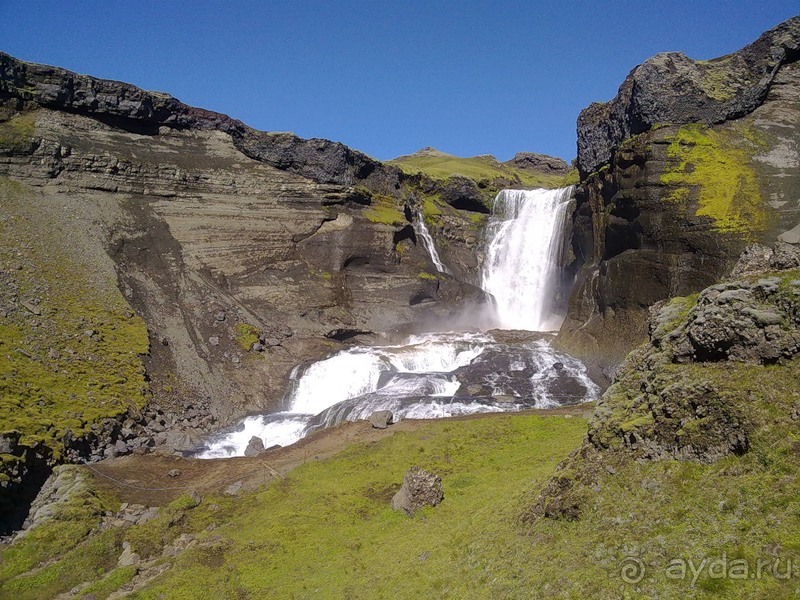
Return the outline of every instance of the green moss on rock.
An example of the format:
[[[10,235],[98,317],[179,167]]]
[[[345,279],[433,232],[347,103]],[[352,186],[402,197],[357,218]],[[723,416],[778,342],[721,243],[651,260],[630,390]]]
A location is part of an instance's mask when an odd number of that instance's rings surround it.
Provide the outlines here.
[[[662,183],[674,187],[667,200],[688,208],[691,199],[696,199],[695,216],[711,218],[715,230],[728,233],[739,233],[748,237],[767,228],[766,212],[756,175],[749,162],[759,146],[753,142],[753,136],[735,135],[698,124],[689,124],[681,127],[672,139],[667,151],[667,156],[675,162],[661,177]]]

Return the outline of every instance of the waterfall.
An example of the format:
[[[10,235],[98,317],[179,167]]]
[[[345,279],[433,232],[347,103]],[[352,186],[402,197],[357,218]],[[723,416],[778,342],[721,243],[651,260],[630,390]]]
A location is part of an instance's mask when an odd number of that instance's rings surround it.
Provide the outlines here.
[[[414,227],[432,261],[438,272],[448,274],[452,274],[451,272],[442,262],[435,247],[433,240],[421,214],[417,211],[414,223]]]
[[[252,435],[262,438],[266,446],[290,444],[320,428],[369,417],[376,410],[391,410],[395,418],[436,418],[484,412],[506,412],[532,408],[548,408],[595,399],[600,393],[581,362],[554,349],[544,334],[473,332],[440,332],[409,336],[401,344],[349,347],[316,362],[294,368],[285,401],[287,411],[245,418],[237,427],[212,435],[199,457],[208,458],[242,455]],[[553,310],[553,298],[558,282],[564,224],[572,188],[556,190],[507,190],[497,195],[487,230],[488,245],[482,272],[482,287],[496,298],[497,322],[501,329],[552,330],[560,324]],[[414,226],[438,271],[450,273],[441,261],[421,215],[417,214]]]
[[[554,313],[553,300],[558,284],[565,218],[573,187],[551,190],[503,190],[496,196],[487,230],[488,247],[481,275],[481,287],[495,298],[498,324],[500,328],[540,331],[552,331],[559,327],[563,318]]]

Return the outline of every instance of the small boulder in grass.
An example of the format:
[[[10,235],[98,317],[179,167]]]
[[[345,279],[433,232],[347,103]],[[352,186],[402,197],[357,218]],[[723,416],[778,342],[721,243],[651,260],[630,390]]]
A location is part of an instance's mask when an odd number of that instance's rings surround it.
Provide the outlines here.
[[[441,477],[415,466],[408,470],[405,475],[402,487],[394,496],[391,501],[391,509],[396,510],[402,510],[411,517],[419,509],[425,506],[435,506],[442,502],[444,497]]]
[[[368,419],[374,428],[385,429],[394,422],[393,413],[389,410],[380,410],[372,413]]]

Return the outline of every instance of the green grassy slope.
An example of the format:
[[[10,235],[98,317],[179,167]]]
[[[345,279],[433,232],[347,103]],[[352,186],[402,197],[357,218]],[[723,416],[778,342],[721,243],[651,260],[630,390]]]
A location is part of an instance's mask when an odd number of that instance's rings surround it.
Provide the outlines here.
[[[518,186],[534,188],[538,187],[555,188],[577,182],[572,175],[566,177],[532,172],[508,166],[499,162],[492,156],[480,156],[463,158],[448,154],[434,151],[426,151],[397,158],[387,162],[400,168],[409,175],[422,172],[435,179],[444,180],[453,175],[460,175],[472,179],[483,187],[509,187]]]
[[[398,433],[376,444],[354,446],[333,459],[308,463],[260,491],[235,498],[205,498],[196,509],[179,499],[149,523],[122,531],[114,530],[70,538],[65,531],[82,533],[81,525],[97,518],[99,499],[90,499],[69,517],[44,526],[5,552],[0,571],[0,598],[44,598],[77,585],[77,580],[105,582],[93,584],[97,600],[130,581],[130,568],[115,568],[109,557],[119,555],[124,539],[144,558],[172,567],[132,598],[304,598],[523,597],[539,570],[530,538],[520,534],[516,516],[530,498],[526,492],[539,488],[566,454],[578,445],[587,428],[584,418],[505,415],[459,422],[432,422],[411,433]],[[445,499],[438,507],[421,511],[413,518],[390,511],[389,501],[407,469],[416,464],[442,475]],[[162,547],[184,532],[198,536],[195,545],[175,559],[161,558]],[[98,558],[91,568],[84,568],[87,554]],[[62,554],[57,562],[46,561],[54,555]],[[31,556],[42,556],[44,567]],[[65,538],[72,541],[59,549]]]

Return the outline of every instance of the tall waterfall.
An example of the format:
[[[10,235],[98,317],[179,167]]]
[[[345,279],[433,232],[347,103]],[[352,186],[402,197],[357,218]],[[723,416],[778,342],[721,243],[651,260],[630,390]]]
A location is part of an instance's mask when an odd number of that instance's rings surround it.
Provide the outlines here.
[[[573,187],[551,190],[505,190],[500,192],[495,199],[491,218],[487,228],[487,238],[489,242],[483,267],[481,287],[495,297],[498,324],[501,328],[546,331],[557,329],[563,319],[553,313],[553,300],[558,282],[565,218]]]
[[[428,253],[438,272],[448,274],[452,274],[450,270],[443,264],[436,249],[433,239],[428,230],[423,217],[418,211],[414,222],[414,229],[421,239],[424,247]]]

